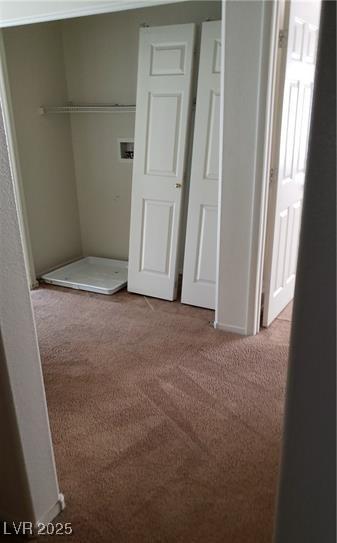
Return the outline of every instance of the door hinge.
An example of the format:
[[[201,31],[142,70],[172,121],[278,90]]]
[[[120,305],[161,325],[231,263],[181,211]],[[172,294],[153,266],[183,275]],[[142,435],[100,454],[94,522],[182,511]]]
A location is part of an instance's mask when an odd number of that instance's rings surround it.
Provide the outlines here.
[[[283,29],[282,28],[279,32],[278,39],[278,46],[279,48],[283,48],[285,46],[286,42],[287,35],[287,31]]]
[[[275,180],[276,172],[275,168],[271,168],[270,170],[269,177],[269,183],[271,183]]]

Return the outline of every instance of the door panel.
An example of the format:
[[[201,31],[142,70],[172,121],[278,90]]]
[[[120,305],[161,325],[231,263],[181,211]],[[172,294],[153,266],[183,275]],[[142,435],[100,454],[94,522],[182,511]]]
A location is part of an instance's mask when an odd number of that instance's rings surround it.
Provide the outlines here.
[[[195,277],[195,282],[213,284],[215,283],[215,268],[213,265],[214,259],[216,259],[216,244],[217,222],[217,206],[202,205],[200,209],[200,232],[197,246],[198,248],[197,265]]]
[[[194,24],[140,29],[136,116],[135,141],[131,211],[131,221],[128,284],[129,291],[171,300],[176,297],[177,275],[177,255],[181,214],[182,187],[184,179],[189,121],[191,110],[191,86],[195,28]]]
[[[181,130],[181,94],[155,94],[149,93],[149,105],[148,109],[149,113],[147,141],[147,160],[145,173],[149,175],[154,175],[177,176],[177,162],[179,146],[179,138]]]
[[[274,153],[273,160],[276,182],[271,185],[270,190],[269,213],[267,231],[266,258],[264,276],[265,298],[265,306],[263,310],[263,325],[267,327],[293,298],[296,274],[297,254],[301,220],[301,214],[310,123],[311,110],[320,9],[320,2],[302,2],[292,1],[290,5],[288,40],[286,55],[284,86],[279,107],[281,111],[280,120],[274,132]]]
[[[173,202],[164,202],[157,200],[144,200],[142,227],[142,246],[140,271],[151,272],[155,274],[162,274],[169,275],[169,268],[172,245],[172,233],[174,206]]]
[[[182,299],[183,303],[214,309],[215,303],[216,267],[217,243],[217,222],[218,200],[219,165],[220,93],[221,36],[221,21],[204,22],[202,28],[201,47],[194,136],[189,200],[183,272]]]
[[[216,92],[213,89],[210,95],[210,104],[209,119],[207,139],[206,169],[205,174],[205,178],[218,180],[219,174],[219,129],[220,107],[220,93]]]

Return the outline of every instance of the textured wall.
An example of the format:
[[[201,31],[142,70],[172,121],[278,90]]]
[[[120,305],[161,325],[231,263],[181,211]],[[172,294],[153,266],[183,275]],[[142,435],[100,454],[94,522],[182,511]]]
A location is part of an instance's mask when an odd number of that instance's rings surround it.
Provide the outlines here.
[[[67,99],[67,94],[61,32],[61,23],[46,23],[8,29],[4,30],[4,37],[20,160],[34,263],[37,274],[82,254],[71,136],[70,120],[68,116],[40,116],[37,109],[43,104],[63,104]]]
[[[8,158],[8,153],[4,131],[2,116],[0,116],[0,253],[1,257],[0,274],[0,510],[0,518],[36,521],[58,502],[58,487],[55,470],[39,353],[25,268],[23,254]]]

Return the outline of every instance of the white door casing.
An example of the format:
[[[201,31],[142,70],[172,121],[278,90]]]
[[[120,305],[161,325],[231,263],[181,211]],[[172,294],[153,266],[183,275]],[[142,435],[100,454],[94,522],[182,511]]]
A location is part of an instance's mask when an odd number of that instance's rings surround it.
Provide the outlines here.
[[[217,228],[219,173],[220,101],[221,32],[221,21],[203,22],[202,30],[198,84],[190,186],[182,288],[182,302],[197,306],[214,309],[215,303],[217,242]]]
[[[263,325],[268,326],[293,298],[294,292],[304,184],[309,133],[319,22],[320,2],[302,2],[292,1],[290,6],[288,36],[286,50],[284,86],[278,107],[280,121],[276,125],[274,133],[273,154],[269,202],[264,279],[264,295]]]
[[[175,299],[177,286],[177,263],[182,197],[187,147],[188,129],[192,103],[191,92],[195,32],[195,24],[184,24],[162,27],[144,28],[140,30],[135,135],[135,149],[133,173],[128,283],[128,291],[170,300]]]

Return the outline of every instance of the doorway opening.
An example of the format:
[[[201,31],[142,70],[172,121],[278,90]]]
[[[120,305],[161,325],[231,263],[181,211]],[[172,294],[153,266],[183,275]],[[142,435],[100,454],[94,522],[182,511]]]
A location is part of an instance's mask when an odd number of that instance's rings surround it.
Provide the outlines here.
[[[312,104],[314,89],[314,81],[320,14],[320,2],[289,2],[280,3],[278,27],[278,51],[275,57],[274,72],[275,80],[275,93],[271,141],[269,149],[269,195],[265,255],[262,294],[262,326],[269,326],[275,318],[282,315],[291,318],[292,304],[294,293],[303,196]]]

